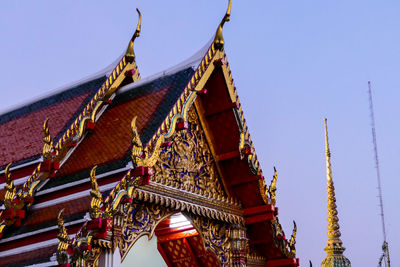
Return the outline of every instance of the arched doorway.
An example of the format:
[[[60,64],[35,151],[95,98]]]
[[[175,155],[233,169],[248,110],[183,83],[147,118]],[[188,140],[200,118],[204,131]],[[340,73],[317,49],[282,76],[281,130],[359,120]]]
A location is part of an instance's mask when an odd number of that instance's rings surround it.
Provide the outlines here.
[[[122,266],[174,266],[178,267],[191,266],[220,266],[217,258],[213,252],[205,248],[203,240],[201,236],[192,224],[183,214],[179,212],[172,215],[158,223],[152,235],[143,236],[137,239],[123,260]]]

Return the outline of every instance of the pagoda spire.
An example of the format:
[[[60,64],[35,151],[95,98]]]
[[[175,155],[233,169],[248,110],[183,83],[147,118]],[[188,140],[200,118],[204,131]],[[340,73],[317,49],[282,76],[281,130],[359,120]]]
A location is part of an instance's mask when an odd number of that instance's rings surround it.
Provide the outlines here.
[[[324,250],[326,251],[327,255],[323,260],[321,264],[322,267],[350,267],[351,265],[350,261],[343,255],[345,249],[342,245],[342,242],[340,238],[341,234],[339,230],[340,229],[339,222],[338,214],[334,189],[334,185],[332,175],[330,157],[330,152],[328,139],[327,120],[325,117],[324,121],[325,127],[325,148],[327,175],[327,197],[328,203],[327,207],[328,209],[328,227],[327,225],[328,233],[327,232],[328,238],[327,245]]]

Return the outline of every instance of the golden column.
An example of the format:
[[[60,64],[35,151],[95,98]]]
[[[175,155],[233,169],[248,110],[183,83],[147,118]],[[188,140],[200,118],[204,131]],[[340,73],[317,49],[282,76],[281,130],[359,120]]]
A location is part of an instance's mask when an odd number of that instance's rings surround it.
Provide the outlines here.
[[[327,192],[328,206],[327,204],[328,212],[328,227],[327,225],[328,233],[328,238],[327,245],[324,250],[326,251],[327,255],[321,263],[321,267],[350,267],[351,265],[350,261],[343,255],[345,249],[342,245],[342,242],[340,238],[341,234],[339,230],[340,229],[334,189],[334,185],[332,177],[331,165],[330,160],[330,152],[328,140],[327,120],[325,117],[324,121],[325,127],[325,134],[326,156],[327,178]]]

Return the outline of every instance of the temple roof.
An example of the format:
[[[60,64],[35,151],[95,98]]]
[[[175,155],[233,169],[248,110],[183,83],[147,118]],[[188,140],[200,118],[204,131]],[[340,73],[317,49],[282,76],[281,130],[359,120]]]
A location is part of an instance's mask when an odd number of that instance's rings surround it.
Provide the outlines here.
[[[64,133],[73,120],[79,115],[101,85],[105,81],[106,77],[105,75],[77,85],[37,101],[8,112],[0,116],[0,167],[2,168],[11,161],[17,164],[40,158],[43,143],[41,139],[42,125],[45,119],[49,118],[49,126],[57,140],[63,132]]]
[[[57,239],[56,220],[59,209],[65,208],[64,216],[70,236],[76,234],[87,219],[87,212],[90,205],[90,190],[92,183],[88,177],[91,167],[98,165],[97,174],[99,189],[105,198],[113,199],[120,188],[124,175],[133,168],[130,153],[132,146],[131,120],[137,116],[136,125],[143,147],[154,147],[157,138],[166,136],[171,137],[174,133],[178,118],[185,119],[191,106],[196,110],[223,184],[225,195],[240,202],[250,244],[260,256],[273,260],[283,260],[288,267],[298,264],[295,258],[294,244],[289,246],[277,217],[274,181],[268,191],[261,167],[257,159],[223,47],[222,24],[230,18],[226,15],[218,28],[217,33],[199,52],[180,64],[157,74],[141,80],[133,57],[124,56],[115,66],[112,72],[66,89],[55,94],[0,116],[0,128],[21,127],[16,136],[9,134],[0,137],[0,143],[8,145],[9,151],[0,157],[2,167],[10,161],[19,162],[32,161],[27,166],[22,165],[12,172],[12,178],[20,191],[20,199],[24,198],[21,192],[33,192],[26,207],[26,215],[22,222],[11,224],[0,240],[0,258],[9,264],[15,263],[15,259],[8,255],[12,250],[14,254],[28,253],[24,260],[34,264],[42,259],[30,255],[31,245],[42,244],[50,251],[54,251]],[[54,139],[54,150],[44,151],[43,140],[51,136],[42,133],[42,124],[46,117],[50,118],[50,130]],[[43,171],[42,161],[36,168],[38,158],[53,155],[60,168],[50,164],[50,170]],[[29,190],[35,182],[41,185],[35,190]],[[42,257],[48,257],[53,254],[48,253]],[[0,196],[4,194],[4,190],[0,190]],[[276,183],[277,174],[273,179]]]

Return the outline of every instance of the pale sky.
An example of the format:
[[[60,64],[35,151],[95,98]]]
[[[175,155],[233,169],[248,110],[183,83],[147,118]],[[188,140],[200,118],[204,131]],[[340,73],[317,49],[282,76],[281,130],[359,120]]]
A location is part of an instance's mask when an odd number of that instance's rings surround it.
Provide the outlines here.
[[[332,164],[343,244],[346,248],[345,254],[351,261],[353,266],[376,266],[381,253],[382,237],[377,195],[377,184],[373,156],[367,87],[368,79],[372,82],[387,231],[393,266],[400,266],[400,235],[398,206],[400,182],[399,144],[400,82],[398,74],[400,68],[399,1],[371,1],[263,0],[243,1],[233,0],[231,21],[224,26],[225,49],[256,151],[269,184],[275,165],[279,174],[277,197],[279,217],[287,236],[291,235],[293,219],[298,225],[297,252],[301,266],[308,266],[309,259],[317,267],[325,256],[326,232],[326,179],[323,118],[327,116],[332,157]],[[156,1],[14,1],[2,1],[0,12],[0,67],[3,99],[0,111],[43,94],[96,72],[112,63],[125,49],[137,23],[136,6],[142,11],[142,34],[135,44],[138,67],[143,78],[179,63],[196,52],[211,38],[226,10],[227,0],[186,1],[182,0]]]

